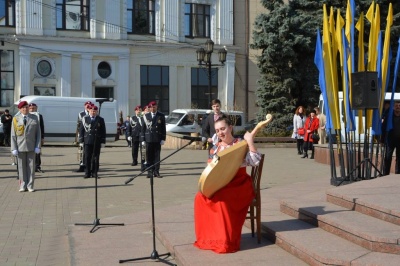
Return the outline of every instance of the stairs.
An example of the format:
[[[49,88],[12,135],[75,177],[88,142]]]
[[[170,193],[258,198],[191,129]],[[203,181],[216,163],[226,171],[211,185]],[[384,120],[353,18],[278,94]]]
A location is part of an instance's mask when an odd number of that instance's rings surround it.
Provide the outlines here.
[[[332,187],[323,192],[312,192],[300,194],[294,197],[279,199],[280,213],[275,213],[267,219],[262,218],[264,235],[283,249],[311,265],[400,265],[400,177],[393,175],[359,182],[340,187]]]

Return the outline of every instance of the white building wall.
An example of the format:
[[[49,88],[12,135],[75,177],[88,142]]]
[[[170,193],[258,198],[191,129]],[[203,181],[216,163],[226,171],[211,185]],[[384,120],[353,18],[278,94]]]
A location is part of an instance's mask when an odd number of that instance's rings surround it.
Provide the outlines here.
[[[199,67],[196,58],[196,50],[205,42],[207,38],[200,38],[189,40],[185,38],[182,24],[183,20],[185,3],[207,4],[211,6],[211,37],[215,43],[215,50],[212,61],[218,64],[217,51],[223,45],[232,45],[233,41],[232,4],[234,0],[156,0],[156,18],[155,36],[150,35],[130,35],[126,40],[126,0],[117,1],[113,0],[90,0],[90,32],[70,31],[56,31],[56,23],[55,0],[23,1],[16,1],[17,21],[15,31],[17,40],[16,44],[20,46],[15,53],[15,67],[16,85],[14,97],[16,101],[19,96],[33,94],[33,88],[37,85],[55,86],[57,96],[70,96],[93,97],[95,86],[108,86],[114,88],[114,95],[119,105],[119,109],[126,114],[132,113],[134,106],[147,103],[140,103],[140,65],[158,65],[169,66],[169,109],[184,108],[191,108],[191,67]],[[229,106],[234,106],[234,75],[235,55],[232,51],[228,56],[226,66],[219,69],[219,98]],[[54,63],[55,73],[53,77],[47,79],[34,77],[37,58],[42,56],[50,58]],[[107,61],[112,67],[112,76],[107,79],[100,79],[97,73],[97,66],[100,61]],[[38,7],[43,8],[43,4],[54,5],[54,9],[45,12]],[[28,12],[36,15],[28,17]],[[41,38],[34,34],[46,37]]]

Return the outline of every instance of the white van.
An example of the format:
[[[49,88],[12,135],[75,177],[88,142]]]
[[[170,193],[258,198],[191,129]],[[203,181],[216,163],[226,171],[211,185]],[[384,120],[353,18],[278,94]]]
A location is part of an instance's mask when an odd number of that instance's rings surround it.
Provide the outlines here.
[[[78,114],[84,110],[84,103],[87,101],[91,101],[99,107],[99,102],[96,102],[96,98],[65,97],[51,96],[33,96],[26,96],[22,98],[9,108],[10,114],[14,115],[19,112],[17,106],[20,101],[26,101],[29,103],[35,103],[38,107],[38,111],[43,117],[45,128],[45,142],[74,142],[76,134]],[[104,118],[106,126],[106,141],[110,142],[114,141],[117,133],[118,113],[117,108],[117,103],[114,99],[112,102],[106,102],[102,103],[100,111],[100,116]]]
[[[345,110],[344,105],[343,92],[339,90],[338,94],[339,106],[340,119],[341,127],[341,140],[344,141],[345,139],[345,133],[344,115],[345,117],[344,110]],[[359,134],[358,125],[359,118],[358,113],[359,112],[355,112],[355,122],[354,120],[356,127],[355,134],[356,140],[360,139],[362,142],[364,139],[364,134]],[[322,112],[326,115],[325,109],[325,105],[322,94],[321,94],[319,98],[319,107]],[[392,94],[391,92],[387,92],[385,95],[385,102],[390,102]],[[399,102],[400,98],[400,93],[395,93],[394,96],[394,100]],[[331,135],[335,135],[335,131],[333,128],[331,131]],[[364,122],[365,120],[365,113],[363,110],[363,116],[362,118]]]
[[[176,109],[171,112],[166,119],[166,131],[175,133],[184,134],[199,133],[201,136],[202,130],[202,122],[212,111],[208,109]],[[240,111],[227,111],[221,110],[224,114],[235,117],[231,120],[235,120],[234,132],[245,130],[244,117],[244,113]]]

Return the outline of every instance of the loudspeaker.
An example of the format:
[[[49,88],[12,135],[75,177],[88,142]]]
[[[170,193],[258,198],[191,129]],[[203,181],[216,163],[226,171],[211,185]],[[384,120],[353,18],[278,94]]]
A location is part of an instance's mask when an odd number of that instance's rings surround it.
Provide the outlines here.
[[[380,94],[378,88],[378,76],[377,72],[372,72],[366,71],[364,72],[360,72],[352,73],[352,109],[372,109],[379,108]]]

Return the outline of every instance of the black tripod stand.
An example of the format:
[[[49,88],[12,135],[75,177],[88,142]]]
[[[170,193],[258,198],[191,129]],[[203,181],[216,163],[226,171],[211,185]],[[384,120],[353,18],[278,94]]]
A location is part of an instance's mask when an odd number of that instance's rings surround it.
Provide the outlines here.
[[[167,257],[171,255],[169,252],[164,254],[158,254],[156,248],[155,225],[154,201],[153,184],[153,176],[152,174],[150,178],[151,196],[151,201],[152,223],[152,228],[153,246],[153,250],[150,256],[146,257],[132,258],[134,259],[119,260],[119,263],[123,263],[125,262],[143,260],[148,259],[157,260],[166,264],[171,265],[176,265],[161,258],[163,256]],[[158,162],[155,163],[147,168],[137,175],[129,179],[124,183],[127,184],[137,177],[141,175],[143,173],[154,167],[184,148],[192,143],[192,142],[197,140],[198,141],[202,139],[198,137],[196,137],[182,136],[183,139],[187,139],[190,140],[189,143],[183,146],[163,159]]]
[[[92,230],[91,228],[90,233],[96,232],[95,228],[100,225],[111,226],[124,226],[124,224],[122,223],[115,223],[102,224],[100,223],[100,219],[98,217],[98,180],[97,171],[98,171],[97,167],[100,153],[100,148],[99,150],[98,145],[102,145],[100,143],[97,130],[98,128],[96,123],[94,131],[95,132],[94,137],[94,142],[91,159],[91,170],[96,169],[96,174],[94,174],[95,184],[95,218],[93,222],[94,223],[75,223],[75,225],[93,225]],[[95,101],[99,102],[99,116],[100,114],[101,106],[103,102],[107,101],[111,101],[108,99],[98,99]],[[89,168],[89,165],[85,166]]]
[[[359,180],[365,180],[377,177],[378,176],[382,176],[382,173],[378,169],[373,163],[371,157],[370,159],[368,155],[369,141],[369,137],[367,133],[367,128],[368,114],[367,109],[364,109],[365,117],[364,115],[365,120],[364,122],[365,124],[365,128],[363,154],[363,158],[358,164],[355,168],[350,171],[346,179],[342,180],[338,185],[339,186],[345,181],[349,181],[351,182]],[[378,174],[377,176],[371,177],[371,167],[373,167]],[[361,171],[361,175],[360,172],[358,178],[354,179],[352,175],[357,170]]]

